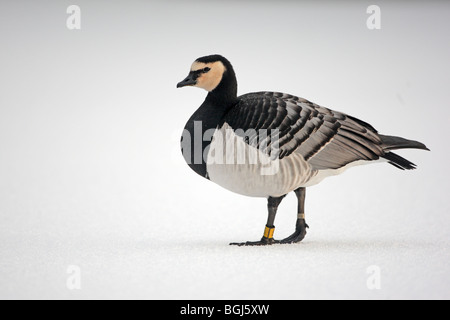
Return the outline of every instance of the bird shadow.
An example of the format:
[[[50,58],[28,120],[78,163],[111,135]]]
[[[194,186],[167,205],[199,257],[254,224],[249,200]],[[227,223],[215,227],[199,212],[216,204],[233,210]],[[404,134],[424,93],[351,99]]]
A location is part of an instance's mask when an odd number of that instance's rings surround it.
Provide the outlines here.
[[[239,250],[274,250],[311,251],[360,250],[374,250],[381,249],[385,250],[392,249],[414,249],[435,247],[438,243],[427,241],[420,241],[416,239],[388,239],[379,238],[375,239],[355,238],[333,239],[309,238],[299,243],[291,244],[275,244],[268,246],[232,246],[230,243],[223,240],[203,240],[199,239],[189,240],[188,239],[181,241],[172,239],[167,241],[151,239],[144,239],[140,241],[137,247],[142,249],[154,247],[156,245],[164,247],[168,249],[211,249],[218,250],[222,249]]]

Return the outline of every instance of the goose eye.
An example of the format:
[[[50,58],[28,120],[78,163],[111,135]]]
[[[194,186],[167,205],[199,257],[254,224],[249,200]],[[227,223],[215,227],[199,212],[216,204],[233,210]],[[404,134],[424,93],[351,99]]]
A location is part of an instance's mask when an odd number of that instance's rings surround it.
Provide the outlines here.
[[[205,67],[203,70],[204,73],[206,73],[210,71],[211,69],[209,67]]]

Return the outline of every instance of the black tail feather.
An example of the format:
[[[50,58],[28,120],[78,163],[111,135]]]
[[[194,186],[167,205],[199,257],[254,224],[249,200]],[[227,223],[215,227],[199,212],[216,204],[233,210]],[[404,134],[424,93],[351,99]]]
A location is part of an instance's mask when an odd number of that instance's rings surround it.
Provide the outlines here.
[[[390,164],[402,170],[412,170],[416,169],[416,165],[408,160],[392,152],[388,152],[382,157],[388,160]]]
[[[416,165],[408,160],[394,153],[390,150],[403,149],[416,149],[429,150],[423,143],[399,137],[382,135],[379,135],[382,141],[382,148],[385,153],[382,157],[388,160],[390,164],[402,170],[411,170],[416,169]]]
[[[389,151],[392,150],[409,148],[412,149],[419,149],[431,151],[422,143],[417,141],[409,140],[404,138],[392,136],[380,135],[379,136],[381,139],[383,144],[382,146],[385,151]]]

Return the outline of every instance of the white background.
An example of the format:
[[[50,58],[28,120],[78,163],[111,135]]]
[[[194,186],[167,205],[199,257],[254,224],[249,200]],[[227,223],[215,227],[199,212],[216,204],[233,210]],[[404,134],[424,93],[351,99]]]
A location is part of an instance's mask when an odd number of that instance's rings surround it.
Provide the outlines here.
[[[381,9],[381,31],[366,28],[368,2],[220,1],[134,1],[1,1],[0,8],[0,299],[27,298],[268,299],[357,298],[367,299],[450,298],[449,255],[450,214],[449,198],[448,147],[450,62],[450,4],[442,2],[377,2]],[[205,92],[198,89],[175,89],[176,83],[186,77],[191,63],[198,57],[219,52],[233,63],[238,77],[240,94],[264,90],[283,91],[352,115],[371,123],[382,133],[424,141],[432,151],[406,150],[398,153],[417,164],[419,170],[404,172],[384,163],[354,168],[307,190],[307,220],[311,228],[304,242],[296,245],[249,248],[229,247],[228,242],[260,239],[266,219],[266,200],[236,195],[199,177],[187,167],[179,151],[179,137],[186,121],[204,99]],[[280,206],[275,237],[282,238],[293,232],[296,215],[296,196],[290,195]],[[66,8],[73,3],[81,7],[81,30],[66,29]],[[66,285],[71,264],[81,269],[81,290],[69,290]],[[368,290],[368,266],[379,266],[381,290]]]

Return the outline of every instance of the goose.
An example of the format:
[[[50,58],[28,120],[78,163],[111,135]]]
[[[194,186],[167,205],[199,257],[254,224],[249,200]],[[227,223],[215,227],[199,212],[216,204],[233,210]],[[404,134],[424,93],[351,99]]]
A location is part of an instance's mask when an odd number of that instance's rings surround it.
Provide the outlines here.
[[[192,170],[201,176],[231,191],[245,196],[267,198],[268,216],[262,240],[233,243],[229,245],[248,246],[256,246],[298,243],[304,239],[308,226],[305,219],[305,208],[306,188],[317,184],[327,177],[340,174],[350,167],[367,163],[384,161],[401,170],[411,170],[416,168],[415,164],[391,151],[406,148],[429,150],[423,143],[398,137],[379,134],[373,126],[352,116],[320,106],[305,99],[293,95],[276,92],[258,92],[237,96],[237,79],[232,64],[222,55],[210,55],[196,59],[192,64],[188,76],[177,84],[177,88],[190,86],[205,89],[208,93],[204,101],[187,122],[181,138],[181,146],[183,157]],[[274,240],[274,222],[278,207],[285,196],[293,191],[298,199],[297,218],[294,233],[283,240]]]

